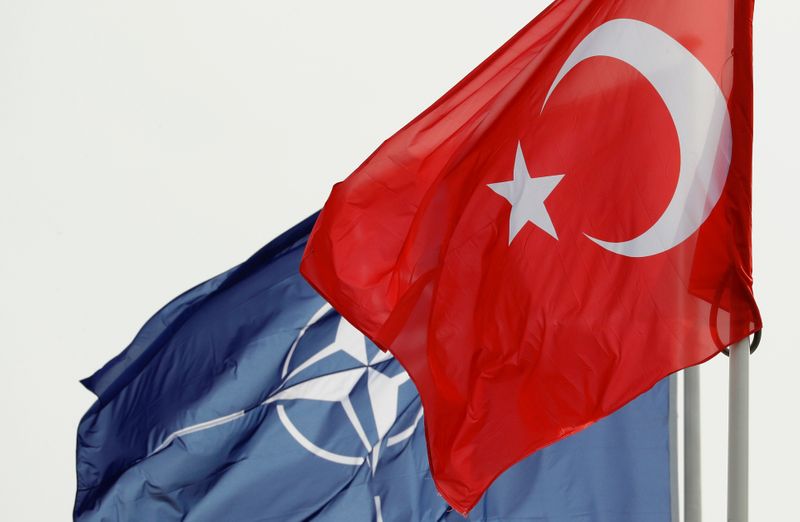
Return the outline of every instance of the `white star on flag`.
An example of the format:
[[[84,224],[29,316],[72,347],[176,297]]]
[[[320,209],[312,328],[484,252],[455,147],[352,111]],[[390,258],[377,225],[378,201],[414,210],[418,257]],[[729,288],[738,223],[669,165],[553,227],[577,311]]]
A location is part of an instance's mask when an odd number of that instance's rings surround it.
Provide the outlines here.
[[[509,246],[526,222],[530,222],[546,232],[554,238],[558,239],[554,226],[544,203],[547,198],[565,175],[556,175],[532,178],[529,173],[522,150],[521,143],[518,143],[514,166],[513,180],[489,184],[488,187],[508,201],[512,206],[509,227]]]

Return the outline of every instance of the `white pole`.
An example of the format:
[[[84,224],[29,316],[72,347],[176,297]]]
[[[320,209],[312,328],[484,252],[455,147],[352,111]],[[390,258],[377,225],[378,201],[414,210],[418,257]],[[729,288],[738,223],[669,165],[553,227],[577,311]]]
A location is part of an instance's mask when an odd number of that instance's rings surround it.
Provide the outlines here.
[[[684,507],[684,522],[701,522],[702,518],[701,460],[701,426],[700,403],[700,370],[699,365],[684,369]]]
[[[729,430],[728,453],[728,510],[727,521],[732,522],[748,522],[748,512],[749,430],[749,364],[750,348],[749,339],[744,339],[730,348],[729,377]]]
[[[671,522],[680,522],[680,504],[679,481],[679,475],[678,434],[678,374],[676,373],[669,376],[669,458],[670,480],[670,504]]]

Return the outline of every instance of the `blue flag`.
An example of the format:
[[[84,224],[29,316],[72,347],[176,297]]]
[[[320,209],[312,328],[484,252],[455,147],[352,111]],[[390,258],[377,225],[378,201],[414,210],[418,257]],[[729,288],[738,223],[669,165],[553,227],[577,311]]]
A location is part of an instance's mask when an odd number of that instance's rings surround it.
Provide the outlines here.
[[[148,321],[129,347],[83,383],[99,398],[79,424],[77,455],[78,488],[73,519],[82,522],[148,521],[348,521],[456,521],[464,519],[449,508],[435,490],[428,465],[422,405],[411,380],[396,360],[382,351],[338,315],[300,276],[297,269],[316,214],[279,237],[243,264],[200,285],[171,302]],[[472,521],[523,520],[542,522],[669,522],[671,518],[670,472],[669,387],[666,380],[609,418],[526,459],[500,477],[469,516]]]

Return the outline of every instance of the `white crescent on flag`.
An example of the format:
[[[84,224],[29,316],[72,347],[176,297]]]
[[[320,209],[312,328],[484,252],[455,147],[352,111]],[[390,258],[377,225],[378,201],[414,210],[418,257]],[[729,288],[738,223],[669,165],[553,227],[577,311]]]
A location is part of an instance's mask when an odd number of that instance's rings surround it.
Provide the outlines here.
[[[691,236],[704,222],[720,198],[728,173],[731,160],[732,132],[726,99],[714,78],[702,63],[688,50],[666,33],[649,24],[634,19],[615,19],[601,25],[584,38],[572,52],[558,73],[545,99],[542,110],[560,81],[580,62],[593,57],[608,57],[618,59],[632,66],[650,82],[664,102],[674,123],[680,147],[680,168],[678,182],[671,201],[653,226],[635,238],[619,242],[606,241],[587,235],[592,241],[611,252],[630,257],[647,257],[670,250]]]

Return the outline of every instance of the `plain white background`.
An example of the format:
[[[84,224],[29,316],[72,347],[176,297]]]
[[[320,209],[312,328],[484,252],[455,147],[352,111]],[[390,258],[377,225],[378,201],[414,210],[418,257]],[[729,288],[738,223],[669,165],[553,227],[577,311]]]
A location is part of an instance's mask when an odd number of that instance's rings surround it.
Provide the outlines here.
[[[442,94],[544,7],[544,0],[455,0],[387,2],[360,0],[308,0],[301,2],[233,1],[219,2],[3,0],[0,4],[0,457],[0,519],[7,521],[53,521],[70,519],[74,487],[75,426],[94,398],[77,383],[123,349],[146,319],[178,293],[244,260],[263,244],[322,205],[332,184],[349,174],[376,146]],[[766,325],[762,348],[752,362],[751,423],[751,521],[800,521],[797,508],[800,426],[800,344],[798,340],[800,280],[798,125],[800,119],[797,29],[800,25],[800,7],[796,2],[759,1],[755,26],[756,94],[754,208],[755,287]],[[718,356],[703,368],[704,489],[706,521],[724,520],[726,476],[727,359]]]

